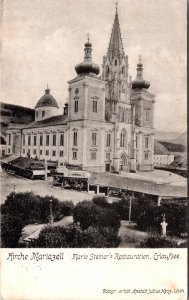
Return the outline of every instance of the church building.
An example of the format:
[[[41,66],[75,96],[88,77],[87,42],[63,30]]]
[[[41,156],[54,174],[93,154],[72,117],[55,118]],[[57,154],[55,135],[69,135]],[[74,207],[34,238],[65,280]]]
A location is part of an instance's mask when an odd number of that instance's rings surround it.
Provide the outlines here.
[[[11,125],[7,132],[7,154],[13,154],[24,157],[38,158],[39,160],[56,161],[60,165],[64,165],[69,164],[74,166],[78,166],[84,170],[100,172],[118,171],[123,170],[127,172],[146,171],[153,171],[154,138],[154,110],[155,96],[149,92],[150,83],[143,78],[143,64],[140,56],[136,70],[136,78],[133,82],[129,76],[128,63],[128,57],[125,53],[122,40],[117,7],[115,16],[108,49],[107,53],[103,58],[103,62],[101,76],[99,66],[92,61],[92,44],[88,38],[84,48],[84,60],[75,66],[76,77],[68,81],[68,86],[69,100],[64,106],[64,113],[60,112],[57,102],[51,94],[49,88],[47,87],[44,95],[40,98],[35,107],[35,121],[26,125],[15,126]]]

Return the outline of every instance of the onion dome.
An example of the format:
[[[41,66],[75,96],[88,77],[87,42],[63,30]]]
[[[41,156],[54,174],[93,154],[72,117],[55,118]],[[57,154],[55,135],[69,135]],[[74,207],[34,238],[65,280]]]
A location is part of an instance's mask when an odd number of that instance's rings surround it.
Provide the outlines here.
[[[44,107],[55,107],[59,108],[57,102],[54,97],[50,94],[50,89],[48,88],[48,84],[47,87],[45,90],[45,94],[39,99],[35,108]]]
[[[98,65],[92,62],[92,44],[89,40],[89,36],[88,38],[88,40],[85,44],[84,52],[85,50],[84,61],[81,63],[76,65],[75,68],[77,74],[80,75],[85,75],[89,74],[98,75],[100,71],[100,69]]]
[[[143,74],[143,65],[141,61],[141,55],[139,55],[139,61],[137,65],[137,74],[136,78],[132,83],[132,89],[143,89],[141,88],[148,89],[150,86],[150,82],[149,82],[145,80],[144,81]]]

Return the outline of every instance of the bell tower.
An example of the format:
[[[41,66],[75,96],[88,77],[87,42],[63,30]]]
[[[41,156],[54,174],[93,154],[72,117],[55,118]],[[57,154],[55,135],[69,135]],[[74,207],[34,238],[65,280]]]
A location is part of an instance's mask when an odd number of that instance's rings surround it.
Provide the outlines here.
[[[125,54],[123,46],[120,28],[118,13],[117,2],[116,4],[116,9],[114,21],[112,30],[108,49],[107,54],[103,57],[102,74],[102,79],[107,82],[106,87],[105,95],[106,101],[105,106],[106,104],[106,119],[112,120],[119,112],[119,103],[129,103],[129,96],[128,73],[128,56]]]

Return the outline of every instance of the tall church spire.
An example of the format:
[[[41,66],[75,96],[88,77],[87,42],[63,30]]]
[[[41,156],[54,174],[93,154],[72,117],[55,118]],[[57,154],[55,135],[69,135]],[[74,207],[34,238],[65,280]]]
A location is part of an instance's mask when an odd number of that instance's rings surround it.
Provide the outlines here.
[[[124,52],[122,40],[121,36],[121,32],[120,28],[118,12],[117,5],[117,1],[116,4],[116,11],[113,26],[111,34],[111,36],[109,44],[107,56],[108,55],[111,61],[115,56],[123,55],[125,54]]]

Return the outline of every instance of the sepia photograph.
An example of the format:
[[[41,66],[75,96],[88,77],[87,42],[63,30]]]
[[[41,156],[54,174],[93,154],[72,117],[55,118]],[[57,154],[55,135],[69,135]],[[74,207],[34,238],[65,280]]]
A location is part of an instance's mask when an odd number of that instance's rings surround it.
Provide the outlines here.
[[[153,260],[164,259],[173,261],[177,257],[169,250],[186,251],[188,246],[187,201],[187,28],[187,0],[120,0],[116,2],[112,0],[1,0],[1,95],[0,104],[1,130],[0,134],[1,226],[1,249],[7,253],[6,261],[27,260],[24,253],[33,253],[29,260],[51,259],[53,254],[43,254],[45,249],[56,251],[59,260],[65,260],[66,247],[78,252],[72,252],[72,260],[117,260],[128,259],[126,252],[132,253],[130,259],[152,260],[144,251],[165,250],[167,254],[157,254]],[[102,299],[110,293],[112,299],[178,299],[187,292],[181,287],[177,292],[171,288],[172,298],[162,291],[158,298],[158,291],[148,292],[138,297],[137,292],[109,292],[104,288]],[[80,294],[77,298],[68,294],[53,299],[93,299]],[[6,299],[20,299],[9,294]],[[29,299],[30,295],[22,295],[22,299]],[[36,295],[30,299],[38,299]],[[183,259],[185,267],[187,261]]]

